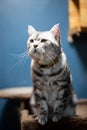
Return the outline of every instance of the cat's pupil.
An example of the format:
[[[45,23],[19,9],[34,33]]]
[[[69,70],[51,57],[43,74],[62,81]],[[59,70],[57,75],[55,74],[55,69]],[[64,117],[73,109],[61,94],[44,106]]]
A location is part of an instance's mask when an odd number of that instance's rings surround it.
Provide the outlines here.
[[[41,39],[41,42],[46,42],[48,40],[44,39]]]
[[[30,42],[33,43],[35,41],[32,39],[30,39]]]

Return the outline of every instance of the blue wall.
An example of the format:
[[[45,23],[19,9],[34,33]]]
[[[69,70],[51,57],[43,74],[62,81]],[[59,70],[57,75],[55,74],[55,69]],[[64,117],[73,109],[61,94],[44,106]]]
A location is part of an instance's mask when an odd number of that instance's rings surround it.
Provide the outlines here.
[[[68,0],[63,1],[61,0],[10,0],[0,0],[0,88],[4,88],[22,86],[27,86],[32,85],[32,83],[30,73],[30,60],[27,56],[22,63],[21,55],[17,55],[26,51],[26,44],[28,36],[27,32],[27,28],[28,24],[32,25],[38,30],[49,30],[54,24],[59,23],[60,23],[61,32],[62,38],[62,45],[65,52],[67,56],[73,77],[73,85],[77,94],[78,98],[87,98],[87,40],[86,35],[83,34],[80,38],[81,39],[75,38],[75,43],[71,45],[72,44],[69,44],[67,40],[68,32]],[[0,116],[2,111],[2,110],[5,106],[6,101],[0,100]]]

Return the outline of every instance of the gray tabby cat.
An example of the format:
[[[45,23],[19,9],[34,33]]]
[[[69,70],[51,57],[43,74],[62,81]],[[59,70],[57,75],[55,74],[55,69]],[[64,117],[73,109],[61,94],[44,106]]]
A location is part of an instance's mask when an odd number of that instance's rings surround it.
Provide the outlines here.
[[[29,38],[27,43],[28,53],[32,60],[31,65],[32,74],[33,86],[33,91],[31,99],[31,104],[34,114],[37,114],[38,120],[38,122],[42,125],[46,124],[48,120],[48,118],[51,118],[53,122],[57,122],[58,121],[63,117],[72,116],[75,114],[76,102],[76,96],[74,93],[71,82],[71,77],[69,68],[67,64],[67,60],[65,55],[62,49],[61,50],[60,37],[60,32],[59,25],[57,24],[53,26],[50,31],[39,32],[37,31],[31,26],[28,27]]]

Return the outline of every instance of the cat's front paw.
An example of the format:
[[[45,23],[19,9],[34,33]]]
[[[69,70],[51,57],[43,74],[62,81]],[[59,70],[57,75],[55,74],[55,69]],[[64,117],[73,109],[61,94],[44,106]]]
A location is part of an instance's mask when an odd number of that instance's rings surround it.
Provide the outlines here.
[[[61,118],[62,117],[57,114],[54,114],[52,118],[53,123],[54,122],[58,122]]]
[[[49,118],[45,115],[41,114],[38,119],[38,121],[41,125],[45,125],[47,123],[48,119]]]

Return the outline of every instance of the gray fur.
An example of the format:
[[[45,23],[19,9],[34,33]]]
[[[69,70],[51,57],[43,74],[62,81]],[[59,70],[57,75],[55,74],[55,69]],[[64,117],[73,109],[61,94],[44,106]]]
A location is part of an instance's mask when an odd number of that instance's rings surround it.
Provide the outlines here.
[[[29,28],[29,32],[30,36],[27,43],[28,52],[32,60],[31,65],[32,76],[33,86],[33,91],[31,101],[32,111],[33,109],[34,114],[36,114],[38,118],[38,122],[43,125],[47,123],[49,117],[50,118],[51,118],[53,122],[57,122],[58,121],[63,117],[72,116],[75,114],[76,102],[76,96],[73,90],[72,85],[71,76],[69,68],[67,64],[67,60],[65,55],[62,49],[61,50],[60,39],[60,32],[59,27],[58,25],[54,25],[52,29],[50,31],[42,32],[37,32],[31,25]]]

